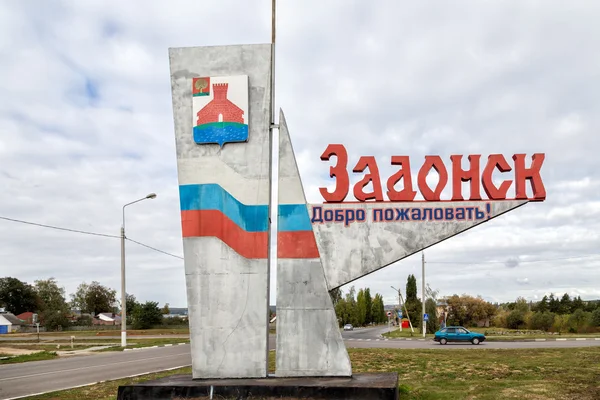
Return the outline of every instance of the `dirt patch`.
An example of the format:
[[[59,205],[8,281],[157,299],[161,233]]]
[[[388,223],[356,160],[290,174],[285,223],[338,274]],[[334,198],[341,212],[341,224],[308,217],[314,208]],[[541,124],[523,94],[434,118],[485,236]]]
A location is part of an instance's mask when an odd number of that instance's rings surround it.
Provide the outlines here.
[[[21,349],[6,347],[0,347],[0,354],[11,355],[25,355],[37,353],[44,351],[42,350]]]

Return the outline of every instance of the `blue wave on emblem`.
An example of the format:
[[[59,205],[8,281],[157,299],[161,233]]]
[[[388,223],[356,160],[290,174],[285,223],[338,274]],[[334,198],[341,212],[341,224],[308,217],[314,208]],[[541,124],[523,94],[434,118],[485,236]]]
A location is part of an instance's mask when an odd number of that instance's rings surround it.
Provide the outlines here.
[[[212,144],[217,143],[222,147],[225,143],[240,142],[244,142],[248,140],[248,125],[234,122],[215,122],[200,125],[193,128],[194,141],[198,144]]]

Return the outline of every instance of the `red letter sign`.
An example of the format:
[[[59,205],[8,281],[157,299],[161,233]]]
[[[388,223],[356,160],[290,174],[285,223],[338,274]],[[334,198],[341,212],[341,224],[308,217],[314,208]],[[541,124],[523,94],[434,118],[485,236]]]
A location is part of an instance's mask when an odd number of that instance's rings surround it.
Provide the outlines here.
[[[330,177],[336,177],[336,189],[331,193],[327,192],[327,188],[320,187],[319,189],[322,196],[326,202],[343,202],[347,195],[349,190],[349,178],[347,170],[347,165],[348,159],[346,150],[344,146],[340,144],[330,144],[323,153],[320,158],[324,161],[329,160],[331,156],[337,156],[337,164],[330,167]]]
[[[372,156],[362,156],[352,171],[356,173],[363,172],[367,167],[370,173],[366,174],[362,180],[356,183],[353,190],[355,198],[360,201],[363,201],[375,199],[377,201],[383,201],[383,197],[380,177],[377,164],[375,158]],[[371,182],[373,185],[373,191],[368,193],[363,192],[363,188]]]
[[[413,190],[409,156],[391,156],[391,165],[400,165],[400,169],[387,180],[387,196],[392,201],[413,201],[416,195],[416,191]],[[403,177],[404,189],[398,192],[394,187]]]
[[[442,159],[438,156],[425,156],[425,161],[418,174],[418,185],[421,193],[426,201],[440,201],[440,195],[448,181],[448,174]],[[439,181],[434,192],[432,191],[427,184],[426,179],[428,173],[432,167],[439,173]]]
[[[497,167],[500,172],[510,172],[512,169],[502,154],[493,154],[488,157],[488,162],[482,174],[482,183],[485,191],[489,199],[494,200],[506,199],[507,192],[512,183],[512,180],[504,180],[498,189],[494,184],[492,178],[494,168]]]
[[[526,181],[530,181],[533,190],[534,200],[545,200],[546,196],[546,192],[540,175],[540,170],[546,155],[542,153],[535,153],[532,157],[532,161],[531,168],[525,168],[525,154],[517,154],[513,155],[513,159],[515,162],[515,169],[516,199],[527,199],[526,188]]]
[[[462,193],[462,182],[470,181],[470,200],[481,200],[479,178],[479,169],[480,155],[469,155],[470,166],[469,170],[462,170],[461,163],[462,159],[462,155],[451,155],[452,167],[452,201],[464,200]]]

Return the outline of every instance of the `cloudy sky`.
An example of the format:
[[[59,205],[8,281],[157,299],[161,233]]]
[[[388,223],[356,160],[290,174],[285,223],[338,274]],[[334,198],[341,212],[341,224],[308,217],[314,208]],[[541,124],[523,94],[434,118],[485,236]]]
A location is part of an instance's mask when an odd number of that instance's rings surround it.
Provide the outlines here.
[[[547,201],[528,205],[426,251],[427,282],[442,295],[467,293],[495,301],[510,301],[521,295],[532,300],[549,293],[580,295],[584,299],[600,298],[600,103],[599,2],[525,1],[418,2],[398,1],[282,1],[278,8],[276,103],[286,114],[309,202],[322,202],[318,187],[331,185],[329,163],[318,160],[328,143],[345,143],[353,165],[361,155],[375,155],[384,179],[393,171],[388,165],[391,155],[409,155],[417,168],[426,154],[438,154],[447,162],[451,154],[505,154],[509,160],[514,153],[546,153],[542,174],[547,192]],[[0,10],[0,217],[118,236],[122,205],[155,191],[159,197],[127,207],[127,237],[181,257],[182,250],[168,59],[168,48],[270,42],[270,0],[177,1],[172,9],[163,1],[73,1],[3,1]],[[53,277],[71,294],[80,282],[93,280],[120,290],[120,244],[117,238],[78,234],[0,220],[0,274],[28,281]],[[140,300],[154,300],[176,307],[186,306],[183,260],[127,242],[127,289]],[[420,288],[420,255],[416,255],[351,283],[382,294],[387,304],[397,301],[390,284],[404,289],[408,273],[415,273]]]

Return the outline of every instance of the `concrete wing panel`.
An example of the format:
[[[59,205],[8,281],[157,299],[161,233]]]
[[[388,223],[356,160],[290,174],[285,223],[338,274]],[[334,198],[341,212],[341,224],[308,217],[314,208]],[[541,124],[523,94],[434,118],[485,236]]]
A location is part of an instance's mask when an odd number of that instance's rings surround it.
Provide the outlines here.
[[[270,94],[271,44],[174,48],[169,49],[170,69],[185,267],[189,312],[193,378],[250,378],[267,376],[268,354],[268,272],[267,251],[268,247],[270,175],[269,161],[270,153],[269,138],[271,103]],[[193,100],[205,94],[216,96],[216,91],[245,108],[247,100],[235,97],[244,94],[246,78],[248,113],[243,122],[230,120],[227,111],[216,111],[219,122],[201,126],[193,111]],[[195,77],[198,81],[215,83],[197,88],[192,84]],[[231,132],[232,127],[245,130],[243,140],[238,137],[240,132]],[[226,82],[229,92],[222,91]]]
[[[309,206],[310,216],[322,216],[322,222],[312,222],[329,290],[339,287],[467,230],[526,204],[528,200],[505,200],[501,201],[425,202],[399,203],[348,203],[314,204]],[[345,217],[340,220],[340,215],[355,216],[361,213],[364,217],[363,221],[356,220],[345,223]]]
[[[333,305],[327,289],[324,272],[322,267],[309,217],[305,198],[285,118],[281,110],[279,125],[279,184],[277,290],[277,332],[276,375],[281,377],[304,376],[348,376],[352,374],[350,360],[341,335]]]

